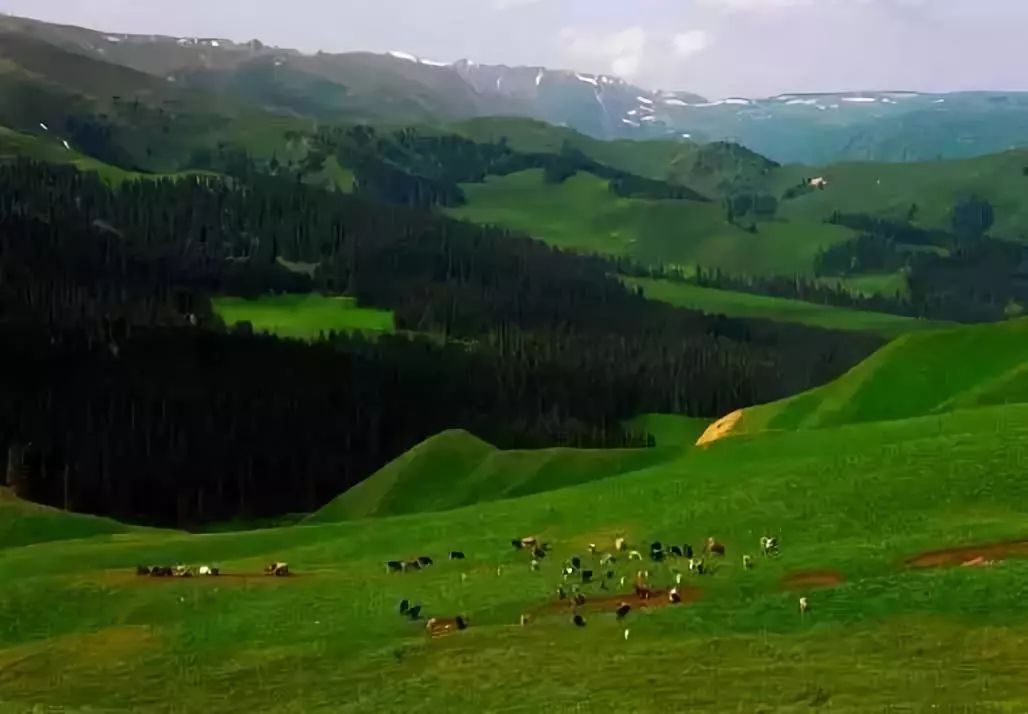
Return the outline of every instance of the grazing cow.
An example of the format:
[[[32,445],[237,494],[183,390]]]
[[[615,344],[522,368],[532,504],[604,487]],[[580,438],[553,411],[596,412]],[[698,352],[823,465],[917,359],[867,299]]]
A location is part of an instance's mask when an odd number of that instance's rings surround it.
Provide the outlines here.
[[[616,611],[616,619],[621,620],[628,615],[632,608],[630,604],[622,602]]]
[[[636,577],[634,587],[635,593],[640,599],[647,600],[651,598],[654,592],[649,588],[647,583],[648,573],[644,571],[639,571]]]
[[[147,566],[142,565],[138,565],[136,571],[137,575],[142,576],[146,576],[151,574],[151,568]]]
[[[659,541],[651,543],[650,548],[651,552],[663,552],[663,547]]]
[[[543,548],[537,546],[533,551],[533,557],[540,560],[546,557],[546,550]]]
[[[399,572],[404,569],[404,565],[401,561],[391,560],[386,562],[386,568],[387,572]]]
[[[406,615],[410,608],[410,602],[406,599],[402,599],[399,605],[399,613],[402,615]]]
[[[412,620],[418,620],[422,609],[422,605],[416,605],[408,609],[406,613],[407,617]]]
[[[724,556],[726,551],[725,546],[712,537],[707,538],[707,552],[712,555]]]
[[[655,551],[651,551],[650,554],[651,559],[655,562],[662,562],[664,559],[664,552],[661,550],[657,550]]]
[[[581,573],[581,578],[583,585],[592,581],[593,575],[593,570],[583,570]]]
[[[693,547],[689,544],[685,544],[682,549],[684,557],[688,558],[692,558],[694,556],[694,552]]]
[[[204,565],[199,567],[198,572],[199,576],[209,577],[213,574],[212,569],[208,566]]]
[[[766,556],[777,553],[778,549],[777,537],[762,536],[760,540],[761,553]]]
[[[521,548],[533,548],[538,546],[540,541],[535,537],[525,537],[520,540]]]
[[[582,615],[578,614],[575,614],[572,621],[578,627],[586,627],[586,622]]]
[[[642,554],[635,550],[630,551],[628,556],[629,560],[642,560]]]
[[[573,556],[569,561],[572,568],[576,570],[581,569],[581,559],[577,556]]]
[[[512,539],[512,541],[511,542],[514,548],[519,550],[524,548],[524,546],[521,540],[519,539]]]
[[[427,556],[421,556],[417,558],[418,563],[423,567],[432,566],[434,563],[433,559]]]
[[[671,545],[668,551],[673,555],[679,557],[683,557],[683,553],[682,548],[676,545]]]
[[[153,577],[171,577],[173,574],[173,569],[168,566],[153,566],[150,571],[150,575]]]
[[[752,558],[748,555],[744,555],[742,560],[744,569],[749,570],[747,569],[752,569],[753,565]]]
[[[806,613],[809,609],[809,605],[807,597],[800,597],[799,600],[799,607],[801,615]]]
[[[173,571],[174,577],[186,577],[190,575],[189,569],[185,566],[181,565],[175,565]]]
[[[705,571],[705,567],[702,559],[690,559],[689,566],[690,571],[698,575],[703,575]]]
[[[670,590],[669,595],[669,601],[674,604],[678,604],[681,603],[681,597],[676,586]]]
[[[465,554],[460,551],[451,551],[449,554],[449,560],[461,560],[465,559]]]
[[[288,564],[284,562],[274,562],[265,567],[265,574],[280,577],[288,576],[290,573]]]
[[[619,537],[615,539],[614,544],[615,550],[620,552],[625,550],[626,546],[626,542],[624,537]]]
[[[431,618],[426,622],[426,629],[432,636],[444,634],[456,630],[463,630],[467,628],[468,622],[465,617],[459,616],[453,619]]]
[[[410,561],[405,561],[403,564],[403,570],[405,571],[409,569],[420,570],[423,566],[419,560],[412,560]]]
[[[581,593],[575,593],[573,601],[575,606],[583,606],[586,602],[585,596]]]

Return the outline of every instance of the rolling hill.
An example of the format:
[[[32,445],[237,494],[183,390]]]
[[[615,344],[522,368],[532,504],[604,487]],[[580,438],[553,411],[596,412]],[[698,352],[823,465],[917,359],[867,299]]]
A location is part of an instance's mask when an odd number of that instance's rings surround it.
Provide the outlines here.
[[[6,487],[0,487],[0,549],[20,547],[41,543],[129,533],[142,530],[127,526],[109,519],[70,513],[24,501],[16,497]]]
[[[980,406],[1028,402],[1028,386],[1024,366],[1028,358],[1028,320],[1021,319],[1004,323],[907,334],[896,339],[834,382],[785,400],[744,410],[726,419],[734,425],[727,432],[732,435],[754,433],[766,430],[808,430],[865,422],[909,419]]]
[[[512,498],[571,486],[645,468],[668,458],[671,452],[663,449],[607,450],[550,449],[521,451],[501,451],[461,429],[441,433],[416,446],[306,519],[306,523],[324,523],[452,509],[504,498]]]
[[[829,700],[833,711],[854,712],[910,705],[1018,707],[1028,696],[1020,666],[1028,631],[1023,585],[1028,565],[1015,541],[1024,538],[1028,490],[1019,462],[1028,430],[1028,407],[1007,405],[890,422],[868,422],[805,432],[766,433],[694,450],[640,472],[570,488],[440,513],[212,535],[141,532],[119,537],[0,549],[0,596],[7,624],[0,636],[0,700],[15,710],[27,703],[84,709],[97,704],[136,711],[160,711],[172,696],[184,710],[298,709],[310,712],[424,709],[454,711],[530,711],[589,703],[591,712],[654,711],[676,707],[715,712],[816,709]],[[642,550],[651,541],[696,543],[714,534],[730,553],[713,574],[684,580],[685,603],[674,607],[635,604],[625,621],[617,621],[612,611],[627,594],[618,579],[639,569],[634,563],[616,562],[608,598],[596,584],[586,586],[585,628],[572,625],[569,608],[554,595],[564,560],[577,553],[589,564],[588,543],[607,549],[620,534]],[[984,567],[914,568],[905,563],[926,550],[1003,543],[955,554],[956,565],[982,551],[999,562]],[[175,579],[137,578],[137,563],[217,563],[224,577]],[[554,546],[535,573],[509,540],[535,534]],[[465,614],[470,628],[441,637],[427,637],[424,618]],[[756,553],[758,537],[777,534],[782,553],[743,570],[739,554]],[[437,564],[416,572],[388,574],[382,561],[429,554]],[[646,564],[652,586],[665,590],[674,583],[674,563]],[[264,563],[287,560],[294,578],[260,577]],[[423,605],[422,621],[412,622],[396,612],[401,598]],[[675,676],[624,676],[670,668]],[[458,548],[467,559],[448,563],[445,555]],[[811,610],[800,616],[798,597],[808,597]],[[512,668],[510,662],[532,662],[528,672]]]

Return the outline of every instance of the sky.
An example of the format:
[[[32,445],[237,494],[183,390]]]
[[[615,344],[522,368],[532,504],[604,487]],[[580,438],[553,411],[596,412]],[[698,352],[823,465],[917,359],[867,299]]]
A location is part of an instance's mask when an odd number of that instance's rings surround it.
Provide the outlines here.
[[[1028,41],[1028,0],[0,0],[1,12],[117,32],[217,37],[241,41],[258,38],[268,44],[310,51],[403,51],[437,62],[468,58],[482,63],[539,66],[618,75],[645,88],[694,91],[709,98],[771,96],[779,93],[885,89],[931,91],[1028,89]]]

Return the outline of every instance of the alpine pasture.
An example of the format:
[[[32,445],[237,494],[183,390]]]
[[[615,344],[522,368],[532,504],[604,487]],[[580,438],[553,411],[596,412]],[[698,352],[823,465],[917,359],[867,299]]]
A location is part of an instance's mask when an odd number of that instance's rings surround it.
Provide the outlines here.
[[[967,556],[969,567],[914,567],[907,561],[930,550],[1024,540],[1028,482],[1023,479],[1028,405],[1012,403],[941,411],[912,388],[908,410],[846,413],[816,428],[757,432],[690,449],[629,473],[569,487],[445,511],[207,535],[137,530],[83,532],[76,517],[60,514],[0,550],[0,701],[4,706],[55,705],[73,711],[100,703],[114,711],[369,711],[648,711],[670,708],[710,711],[880,711],[889,706],[990,706],[1014,712],[1028,704],[1028,595],[1023,547],[982,549],[989,559]],[[957,361],[959,344],[985,344],[1007,353],[990,375],[1017,361],[1015,333],[1024,323],[911,335],[901,340]],[[709,536],[726,545],[725,557],[705,556],[709,574],[690,574],[685,558],[635,561],[613,550],[617,537],[647,555],[652,542],[700,547]],[[613,552],[615,577],[582,586],[584,628],[571,624],[572,608],[559,598],[564,564],[572,555],[600,575],[599,557]],[[612,612],[640,569],[654,588],[665,591],[675,584],[674,568],[682,573],[683,604],[636,607],[620,622]],[[161,579],[135,575],[136,564],[215,564],[222,577]],[[912,347],[901,344],[872,356],[869,369],[881,376]],[[425,620],[468,617],[469,628],[431,638]],[[533,571],[530,551],[511,547],[511,540],[530,536],[552,546]],[[940,355],[923,379],[967,387]],[[385,561],[432,557],[429,567],[390,573]],[[293,576],[278,579],[260,574],[268,561],[288,561]],[[767,534],[778,538],[778,555],[762,557],[758,541]],[[397,606],[403,600],[423,606],[418,621],[400,615]],[[892,399],[904,399],[904,382],[889,380]],[[25,509],[6,506],[0,519],[24,517]],[[831,387],[856,394],[844,378]],[[409,499],[417,500],[418,483],[409,483]]]

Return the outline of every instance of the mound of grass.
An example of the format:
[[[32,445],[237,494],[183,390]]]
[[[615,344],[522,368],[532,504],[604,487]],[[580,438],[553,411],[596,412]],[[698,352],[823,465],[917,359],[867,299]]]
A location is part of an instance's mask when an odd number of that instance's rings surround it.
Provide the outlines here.
[[[1028,684],[1017,665],[1028,642],[1028,605],[1023,594],[1028,562],[1014,557],[992,567],[911,571],[902,561],[928,549],[1025,537],[1028,496],[1019,453],[1028,434],[1028,405],[1012,405],[913,419],[730,439],[631,474],[570,488],[453,511],[367,521],[211,535],[142,534],[0,550],[0,599],[6,622],[0,633],[0,698],[14,710],[26,705],[161,711],[172,697],[183,710],[395,711],[540,711],[589,704],[590,712],[661,711],[669,707],[714,712],[817,709],[862,712],[900,704],[978,707],[984,701],[1015,710],[1028,698]],[[576,628],[554,594],[563,560],[576,553],[590,563],[589,542],[607,550],[621,533],[637,548],[654,540],[697,543],[712,534],[728,546],[728,556],[713,575],[685,581],[701,590],[696,603],[633,612],[621,623],[599,602],[604,592],[586,585],[586,628]],[[217,563],[229,577],[167,580],[135,577],[136,562]],[[436,639],[396,612],[401,598],[422,604],[424,617],[469,616],[469,630]],[[796,572],[837,570],[845,580],[835,588],[782,591],[782,580]],[[531,533],[553,543],[538,573],[508,541]],[[740,555],[756,554],[758,538],[770,532],[780,536],[781,554],[744,571]],[[437,564],[418,572],[386,574],[382,561],[424,554]],[[268,560],[286,560],[295,578],[250,577]],[[638,564],[618,561],[610,587],[614,602]],[[653,584],[664,589],[675,581],[669,564],[646,563]],[[796,598],[808,596],[811,610],[801,618]],[[468,559],[449,563],[444,555],[456,548]],[[516,626],[522,612],[535,615],[526,627]],[[512,668],[510,662],[532,662],[528,670]],[[674,670],[674,677],[637,675]]]
[[[479,223],[494,224],[523,232],[563,249],[632,257],[643,263],[666,263],[719,267],[734,273],[811,274],[817,253],[822,249],[852,237],[853,231],[830,224],[760,223],[756,235],[727,222],[720,204],[670,200],[658,201],[618,197],[609,191],[607,181],[583,172],[558,185],[547,184],[540,170],[532,170],[501,177],[489,177],[484,183],[463,185],[468,201],[465,206],[448,210],[452,216]]]
[[[625,428],[636,433],[644,433],[653,436],[657,447],[691,447],[711,423],[710,419],[690,417],[676,414],[653,414],[641,414],[625,423]]]
[[[641,287],[648,298],[662,301],[679,307],[736,317],[760,318],[784,322],[792,322],[829,329],[870,332],[890,337],[908,332],[943,327],[941,323],[895,315],[850,309],[789,299],[715,289],[666,280],[633,278],[624,277],[623,281],[630,285]]]
[[[70,513],[24,501],[15,497],[7,488],[0,487],[0,549],[61,540],[66,540],[129,532],[131,528],[112,520]]]
[[[767,429],[808,429],[871,421],[896,420],[933,414],[976,405],[1028,401],[1028,383],[1025,379],[1024,365],[1028,359],[1028,320],[1021,319],[1004,323],[972,326],[904,335],[883,348],[834,382],[783,401],[747,409],[733,433],[752,432]]]
[[[653,449],[597,450],[555,449],[501,451],[463,430],[450,430],[434,436],[414,447],[306,519],[306,523],[321,523],[452,509],[498,499],[510,498],[567,487],[647,467],[668,457],[668,451]]]
[[[354,331],[379,332],[392,332],[394,328],[393,312],[370,308],[359,308],[353,298],[327,296],[312,294],[267,295],[254,300],[236,297],[218,297],[213,300],[214,310],[228,326],[243,322],[250,322],[256,331],[270,333],[283,337],[301,339],[313,339],[324,333]]]

